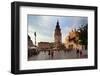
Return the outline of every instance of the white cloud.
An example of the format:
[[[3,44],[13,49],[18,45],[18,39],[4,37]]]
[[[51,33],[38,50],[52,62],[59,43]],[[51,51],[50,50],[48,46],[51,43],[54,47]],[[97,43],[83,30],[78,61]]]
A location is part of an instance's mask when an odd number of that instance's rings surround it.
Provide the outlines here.
[[[38,29],[34,29],[33,27],[29,26],[28,27],[28,34],[31,38],[32,42],[33,40],[33,45],[35,43],[35,39],[34,32],[36,32],[36,36],[37,44],[39,43],[37,42],[53,42],[53,32],[50,36],[46,36],[46,34],[44,33],[49,32],[48,30],[44,30],[44,31],[40,29],[42,28],[38,27]]]
[[[67,18],[63,17],[49,16],[37,16],[38,17],[36,18],[32,18],[30,23],[32,24],[28,25],[28,33],[31,37],[33,42],[34,42],[34,32],[38,33],[37,34],[37,42],[44,41],[53,42],[54,40],[54,30],[56,25],[56,21],[58,18],[60,23],[61,21],[60,25],[61,23],[60,28],[61,26],[62,38],[63,43],[65,38],[69,33],[71,30],[72,32],[72,29],[79,27],[79,23],[80,25],[79,21],[80,22],[85,18],[75,17],[77,18],[69,17],[68,18],[66,17]],[[37,17],[35,16],[33,16],[33,17]],[[67,19],[67,23],[66,21]],[[86,18],[85,19],[86,21]]]

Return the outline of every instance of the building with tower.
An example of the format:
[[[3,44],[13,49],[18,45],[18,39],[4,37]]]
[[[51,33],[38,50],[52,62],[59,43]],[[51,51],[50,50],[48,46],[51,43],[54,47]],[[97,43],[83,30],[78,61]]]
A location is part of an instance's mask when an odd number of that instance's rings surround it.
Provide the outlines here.
[[[57,22],[54,34],[54,41],[55,47],[56,49],[60,49],[62,45],[62,36],[61,29],[59,23],[59,21],[57,21]]]

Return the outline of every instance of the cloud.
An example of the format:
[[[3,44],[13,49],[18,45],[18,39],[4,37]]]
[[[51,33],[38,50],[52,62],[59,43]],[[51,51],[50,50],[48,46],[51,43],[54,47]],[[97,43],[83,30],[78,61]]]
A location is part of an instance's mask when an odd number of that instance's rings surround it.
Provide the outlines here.
[[[53,31],[52,33],[48,30],[45,28],[43,30],[43,26],[42,28],[40,27],[35,28],[30,25],[28,27],[28,33],[31,38],[33,42],[34,43],[35,43],[35,39],[34,32],[36,32],[36,37],[37,43],[40,42],[47,42],[45,41],[49,42],[52,42],[53,40],[53,35],[52,37]],[[35,26],[35,25],[34,24],[34,26]]]
[[[56,25],[57,19],[59,20],[60,28],[61,26],[62,38],[63,43],[66,36],[67,36],[70,31],[74,28],[77,28],[81,25],[88,22],[87,19],[87,17],[77,17],[63,16],[65,17],[61,16],[57,17],[58,16],[41,16],[33,15],[29,15],[28,20],[28,33],[31,37],[33,42],[34,42],[34,32],[36,32],[37,36],[37,42],[43,41],[47,42],[45,41],[50,42],[54,42],[54,32]]]

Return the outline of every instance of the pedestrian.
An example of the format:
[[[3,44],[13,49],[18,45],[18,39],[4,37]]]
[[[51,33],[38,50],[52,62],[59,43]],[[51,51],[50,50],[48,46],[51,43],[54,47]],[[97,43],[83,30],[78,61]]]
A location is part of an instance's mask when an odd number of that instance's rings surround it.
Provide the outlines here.
[[[52,59],[53,57],[54,52],[52,50],[51,55]]]
[[[48,52],[48,55],[50,55],[50,49]]]
[[[80,57],[82,55],[82,51],[80,51]]]
[[[76,53],[79,54],[79,49],[77,49]]]

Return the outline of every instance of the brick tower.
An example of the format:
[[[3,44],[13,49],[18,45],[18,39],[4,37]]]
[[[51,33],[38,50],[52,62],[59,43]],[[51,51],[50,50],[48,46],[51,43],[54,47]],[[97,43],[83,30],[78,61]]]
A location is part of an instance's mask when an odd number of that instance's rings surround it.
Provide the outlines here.
[[[62,36],[60,27],[59,22],[58,20],[57,22],[54,35],[55,43],[55,48],[60,49],[62,44]]]

